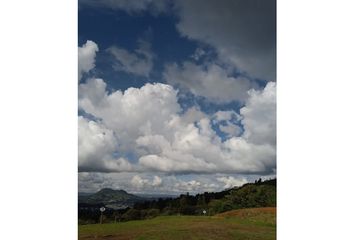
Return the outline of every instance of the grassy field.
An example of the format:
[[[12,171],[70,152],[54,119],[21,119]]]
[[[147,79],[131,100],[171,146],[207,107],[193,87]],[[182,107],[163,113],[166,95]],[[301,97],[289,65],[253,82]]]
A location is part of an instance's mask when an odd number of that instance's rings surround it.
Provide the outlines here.
[[[79,240],[97,239],[120,240],[128,240],[132,239],[141,240],[180,240],[189,239],[193,240],[202,239],[207,239],[224,240],[228,239],[249,240],[267,240],[276,239],[276,208],[257,208],[253,209],[244,209],[231,211],[211,217],[205,216],[164,216],[158,217],[148,220],[132,221],[114,224],[101,224],[83,225],[79,226]]]

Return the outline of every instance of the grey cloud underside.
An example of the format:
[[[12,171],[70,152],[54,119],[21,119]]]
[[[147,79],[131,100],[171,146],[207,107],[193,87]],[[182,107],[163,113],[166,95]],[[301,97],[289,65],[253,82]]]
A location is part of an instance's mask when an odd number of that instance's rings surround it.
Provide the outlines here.
[[[223,60],[234,64],[239,70],[244,71],[254,77],[275,81],[276,35],[276,0],[221,0],[217,1],[213,0],[180,0],[176,2],[176,6],[180,20],[177,27],[182,34],[192,39],[198,40],[209,44],[215,47],[219,55]]]

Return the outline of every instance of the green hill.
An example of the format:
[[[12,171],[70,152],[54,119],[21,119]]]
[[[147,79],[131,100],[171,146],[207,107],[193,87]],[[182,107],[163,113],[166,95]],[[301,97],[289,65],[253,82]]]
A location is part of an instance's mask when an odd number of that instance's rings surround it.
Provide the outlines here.
[[[175,214],[192,215],[201,215],[204,210],[206,210],[208,215],[212,215],[223,212],[236,209],[248,208],[271,207],[276,207],[276,179],[274,179],[263,181],[261,179],[253,183],[247,183],[240,187],[237,187],[219,192],[207,192],[195,195],[183,194],[176,198],[154,200],[136,203],[133,209],[129,210],[125,215],[127,219],[142,219],[146,218],[146,215],[151,216],[150,212],[153,210],[155,215],[171,215]]]
[[[210,201],[208,205],[211,212],[213,214],[219,213],[235,209],[251,208],[270,207],[276,207],[276,179],[272,179],[263,182],[261,181],[254,183],[249,183],[237,188],[231,189],[223,198]]]
[[[276,208],[256,208],[254,209],[245,209],[237,210],[214,216],[160,216],[152,219],[136,221],[121,222],[106,224],[98,224],[80,225],[78,230],[79,236],[79,240],[102,239],[118,240],[121,239],[135,239],[156,240],[165,239],[174,240],[187,239],[202,240],[209,239],[228,240],[232,239],[243,240],[276,240]]]

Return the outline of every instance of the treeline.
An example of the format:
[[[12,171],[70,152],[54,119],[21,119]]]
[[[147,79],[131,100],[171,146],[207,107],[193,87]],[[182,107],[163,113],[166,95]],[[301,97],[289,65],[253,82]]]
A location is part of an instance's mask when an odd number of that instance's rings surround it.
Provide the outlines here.
[[[161,215],[212,215],[235,209],[262,207],[276,207],[276,179],[274,179],[263,181],[260,179],[252,183],[248,183],[243,186],[219,192],[206,192],[202,194],[192,195],[188,194],[183,194],[176,198],[171,198],[148,201],[137,203],[131,208],[120,210],[107,210],[104,214],[104,222],[121,221],[125,221],[152,218]],[[91,223],[99,221],[100,213],[91,211],[91,216],[85,216],[79,212],[80,223]]]

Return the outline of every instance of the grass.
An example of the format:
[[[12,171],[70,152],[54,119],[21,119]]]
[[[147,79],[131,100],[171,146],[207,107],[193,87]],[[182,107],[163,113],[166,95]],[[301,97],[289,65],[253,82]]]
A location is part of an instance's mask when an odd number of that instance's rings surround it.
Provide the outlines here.
[[[102,224],[83,225],[79,226],[79,240],[83,240],[96,239],[101,240],[105,239],[112,240],[128,240],[132,239],[141,240],[176,240],[189,239],[193,240],[206,239],[224,240],[228,239],[249,240],[267,240],[276,239],[276,212],[275,208],[261,208],[257,209],[246,209],[236,210],[210,217],[206,216],[162,216],[147,220],[132,221],[114,224]]]

